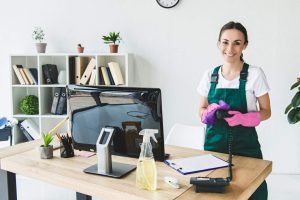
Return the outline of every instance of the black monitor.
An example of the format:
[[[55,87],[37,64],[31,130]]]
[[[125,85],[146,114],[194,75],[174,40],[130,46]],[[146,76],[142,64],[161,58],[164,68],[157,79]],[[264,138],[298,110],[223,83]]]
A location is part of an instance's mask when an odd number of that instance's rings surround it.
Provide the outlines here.
[[[155,135],[158,142],[151,141],[155,159],[161,161],[165,160],[162,108],[161,90],[157,88],[148,88],[105,86],[90,86],[68,85],[67,89],[69,109],[69,116],[71,120],[71,132],[73,140],[74,149],[89,151],[96,151],[96,142],[102,128],[107,127],[112,127],[116,129],[111,147],[112,154],[133,157],[139,157],[140,151],[140,145],[142,142],[142,136],[138,133],[144,129],[157,129],[159,133]]]

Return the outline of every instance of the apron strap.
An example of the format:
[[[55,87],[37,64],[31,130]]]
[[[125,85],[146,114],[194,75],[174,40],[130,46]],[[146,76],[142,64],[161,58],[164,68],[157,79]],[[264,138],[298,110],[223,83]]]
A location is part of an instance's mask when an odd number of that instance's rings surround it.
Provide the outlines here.
[[[242,112],[246,112],[248,111],[247,108],[246,91],[246,85],[248,73],[249,64],[245,63],[244,64],[242,70],[240,73],[239,86],[239,90],[242,98],[243,98],[245,99],[241,101],[243,102],[242,108]]]
[[[210,90],[215,90],[216,86],[218,82],[219,77],[218,72],[221,66],[217,66],[219,67],[214,68],[213,72],[211,76],[211,85]]]

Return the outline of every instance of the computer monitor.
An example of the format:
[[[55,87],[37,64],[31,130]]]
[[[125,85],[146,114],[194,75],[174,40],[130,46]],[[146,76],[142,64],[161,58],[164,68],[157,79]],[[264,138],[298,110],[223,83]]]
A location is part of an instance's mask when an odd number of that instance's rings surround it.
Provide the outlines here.
[[[96,142],[102,128],[107,127],[111,127],[115,128],[115,133],[111,147],[112,154],[133,157],[139,157],[140,151],[140,145],[142,142],[142,136],[138,133],[144,129],[157,129],[159,134],[154,134],[158,142],[151,141],[155,159],[161,161],[165,160],[163,125],[162,108],[161,90],[157,88],[146,88],[109,86],[90,86],[68,85],[67,90],[69,109],[69,115],[71,123],[71,132],[73,140],[74,149],[89,151],[96,151]]]

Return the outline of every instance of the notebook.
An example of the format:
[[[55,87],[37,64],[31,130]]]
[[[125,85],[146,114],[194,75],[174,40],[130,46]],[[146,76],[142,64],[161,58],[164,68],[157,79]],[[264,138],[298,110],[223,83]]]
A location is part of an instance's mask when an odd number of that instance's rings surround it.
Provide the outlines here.
[[[216,157],[211,154],[207,154],[205,155],[197,156],[185,158],[170,160],[165,160],[164,163],[165,163],[182,174],[185,175],[200,172],[216,169],[221,168],[228,167],[228,163],[220,158]]]

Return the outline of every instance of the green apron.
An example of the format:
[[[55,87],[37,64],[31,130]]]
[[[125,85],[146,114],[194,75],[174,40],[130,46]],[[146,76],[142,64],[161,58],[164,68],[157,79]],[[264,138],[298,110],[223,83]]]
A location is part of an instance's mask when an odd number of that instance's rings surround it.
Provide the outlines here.
[[[249,65],[244,62],[243,68],[240,74],[239,89],[227,88],[216,88],[218,81],[218,73],[220,66],[215,68],[212,74],[211,79],[211,84],[210,89],[208,95],[208,104],[219,103],[219,100],[223,100],[230,105],[230,109],[243,113],[247,113],[247,107],[246,92],[245,87],[248,73],[248,69]],[[262,159],[262,154],[261,152],[257,134],[255,127],[244,127],[240,125],[238,126],[232,127],[232,134],[233,138],[232,149],[232,153],[235,155],[245,156]],[[224,153],[228,153],[228,135],[229,127],[226,121],[220,119],[216,124],[212,125],[207,125],[205,140],[204,149],[210,151],[214,151]],[[267,185],[265,180],[253,194],[250,198],[252,200],[266,200],[268,196]]]

